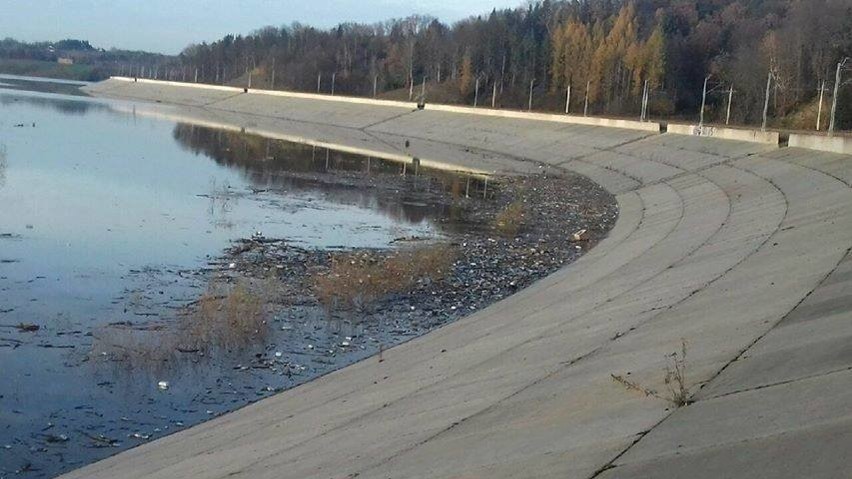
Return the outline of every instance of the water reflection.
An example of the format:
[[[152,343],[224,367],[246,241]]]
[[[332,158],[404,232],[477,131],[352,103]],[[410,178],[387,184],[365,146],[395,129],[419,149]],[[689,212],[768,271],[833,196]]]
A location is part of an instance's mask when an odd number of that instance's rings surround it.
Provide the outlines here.
[[[113,110],[108,105],[101,103],[84,99],[65,98],[54,96],[43,96],[27,95],[5,94],[0,93],[0,105],[5,107],[15,104],[24,104],[40,108],[53,110],[63,114],[77,116],[83,116],[94,110],[106,112]]]
[[[5,186],[6,179],[7,157],[7,149],[5,144],[0,143],[0,188]]]
[[[492,196],[497,190],[488,191],[487,180],[482,176],[422,167],[413,162],[407,163],[328,149],[305,144],[296,143],[190,124],[182,123],[175,126],[173,135],[177,142],[192,152],[210,157],[219,164],[236,170],[259,191],[321,192],[326,200],[379,210],[395,220],[418,223],[432,217],[447,217],[447,225],[452,225],[452,212],[436,204],[423,204],[422,191],[448,192],[456,198],[464,196]],[[409,188],[400,191],[401,197],[390,198],[378,194],[376,189],[359,187],[346,179],[347,174],[366,179],[383,175],[399,175],[410,180]],[[211,195],[214,199],[222,195]]]

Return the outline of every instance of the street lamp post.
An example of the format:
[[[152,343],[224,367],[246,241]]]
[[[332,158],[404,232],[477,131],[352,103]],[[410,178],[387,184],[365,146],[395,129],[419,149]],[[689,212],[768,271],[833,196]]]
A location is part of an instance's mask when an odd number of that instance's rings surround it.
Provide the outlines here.
[[[836,127],[836,110],[842,71],[849,63],[851,59],[847,57],[837,64],[837,65],[833,97],[829,130],[829,136],[833,135]]]
[[[707,89],[708,82],[711,76],[712,75],[707,75],[704,80],[702,98],[700,116],[699,124],[699,128],[702,128],[704,123],[704,114],[706,101]]]

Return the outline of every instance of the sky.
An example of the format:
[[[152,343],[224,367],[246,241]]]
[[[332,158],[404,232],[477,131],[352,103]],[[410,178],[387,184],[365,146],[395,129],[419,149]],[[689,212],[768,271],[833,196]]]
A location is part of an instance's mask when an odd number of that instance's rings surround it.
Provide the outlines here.
[[[414,13],[431,15],[449,23],[471,16],[490,12],[492,8],[517,7],[523,0],[0,0],[0,36],[26,41],[58,40],[68,38],[88,40],[96,47],[141,50],[175,54],[189,44],[215,40],[229,33],[244,34],[267,25],[278,26],[298,22],[319,27],[329,27],[348,21],[368,23],[407,16]]]

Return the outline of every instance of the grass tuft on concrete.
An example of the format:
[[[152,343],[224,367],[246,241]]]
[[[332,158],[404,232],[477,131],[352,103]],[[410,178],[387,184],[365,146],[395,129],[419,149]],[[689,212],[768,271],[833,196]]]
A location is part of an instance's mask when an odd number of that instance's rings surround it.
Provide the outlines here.
[[[666,364],[664,372],[664,383],[668,391],[662,394],[652,389],[647,388],[636,382],[633,382],[621,375],[611,374],[612,379],[623,386],[628,390],[638,392],[648,397],[652,397],[666,401],[670,403],[677,408],[689,405],[692,402],[690,398],[691,394],[687,379],[687,365],[686,361],[687,351],[687,342],[682,339],[681,351],[676,351],[666,356]]]

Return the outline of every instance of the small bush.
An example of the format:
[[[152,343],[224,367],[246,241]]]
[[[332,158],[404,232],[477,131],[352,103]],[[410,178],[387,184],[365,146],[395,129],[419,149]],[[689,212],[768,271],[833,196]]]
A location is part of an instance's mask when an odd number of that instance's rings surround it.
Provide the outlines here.
[[[223,288],[214,284],[197,300],[197,307],[183,318],[183,333],[181,336],[182,348],[205,350],[216,347],[233,348],[241,347],[266,337],[268,330],[263,311],[264,300],[257,294],[250,292],[245,284],[239,283],[229,288]]]
[[[339,308],[362,310],[371,302],[391,294],[404,292],[411,289],[419,280],[438,281],[447,275],[457,255],[452,248],[442,245],[398,251],[387,257],[381,257],[369,252],[345,254],[333,257],[328,271],[316,275],[313,280],[314,292],[318,301],[329,312]]]
[[[176,327],[168,327],[163,323],[137,326],[121,324],[107,326],[95,332],[92,352],[94,356],[106,356],[111,360],[125,362],[137,366],[160,363],[174,359],[178,353],[197,352],[211,352],[218,349],[237,349],[264,340],[269,332],[264,309],[265,299],[261,294],[253,293],[245,283],[229,286],[212,283],[191,308],[187,308]]]

